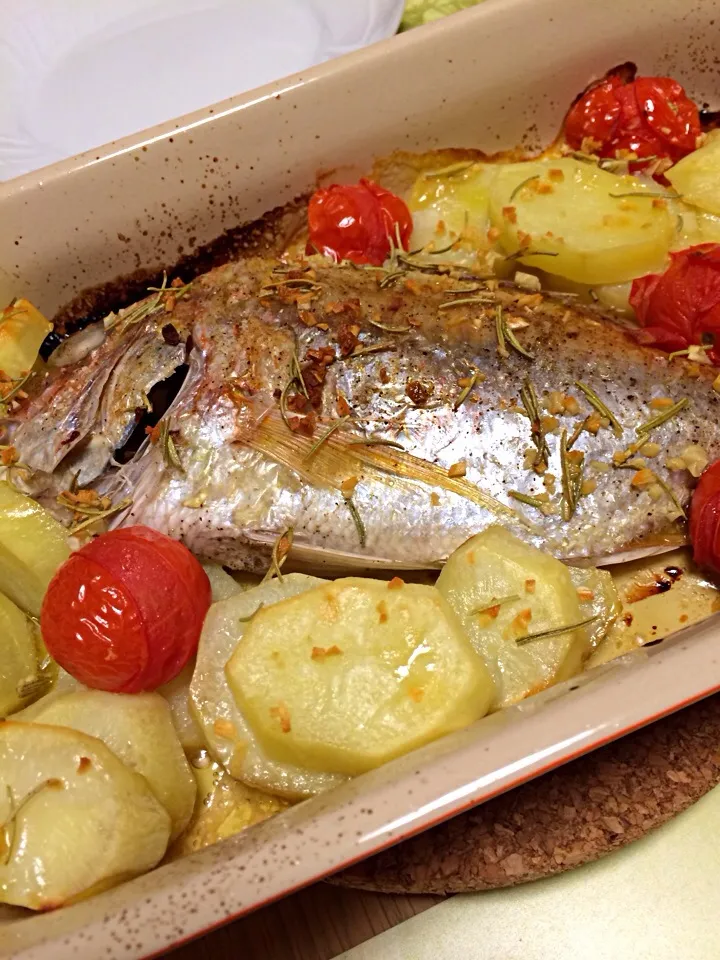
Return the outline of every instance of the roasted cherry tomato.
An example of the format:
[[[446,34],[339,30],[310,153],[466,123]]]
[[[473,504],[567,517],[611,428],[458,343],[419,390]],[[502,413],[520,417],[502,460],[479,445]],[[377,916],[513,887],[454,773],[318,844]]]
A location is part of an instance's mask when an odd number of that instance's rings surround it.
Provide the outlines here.
[[[406,249],[412,230],[412,218],[404,200],[367,179],[361,179],[357,185],[333,185],[316,191],[309,202],[308,211],[309,242],[308,254],[317,250],[337,260],[348,259],[354,262],[381,265],[390,253],[390,237],[395,243],[397,234]]]
[[[720,571],[720,461],[715,461],[702,474],[693,495],[690,511],[690,535],[695,560],[699,565]]]
[[[686,349],[691,345],[706,342],[714,344],[707,354],[713,363],[720,364],[720,244],[703,244],[670,254],[671,264],[663,274],[645,276],[633,281],[629,301],[643,330],[638,337],[642,342],[655,345],[669,351]]]
[[[181,543],[148,528],[137,526],[106,533],[82,547],[62,565],[48,586],[41,612],[41,630],[48,652],[65,670],[86,685],[103,690],[130,693],[155,689],[178,675],[195,651],[211,597],[210,582],[201,565]]]
[[[625,157],[629,151],[641,158],[665,158],[675,162],[695,149],[701,130],[698,110],[679,83],[667,77],[640,77],[625,83],[619,76],[611,76],[591,87],[572,106],[565,120],[565,136],[569,145],[576,149],[588,149],[605,157]]]

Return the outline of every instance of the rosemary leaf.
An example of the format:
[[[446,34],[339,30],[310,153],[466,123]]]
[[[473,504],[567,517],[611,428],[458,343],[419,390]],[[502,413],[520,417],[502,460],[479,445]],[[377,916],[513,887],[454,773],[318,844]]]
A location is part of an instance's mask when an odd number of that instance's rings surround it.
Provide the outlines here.
[[[521,249],[503,258],[507,261],[513,261],[524,257],[539,256],[549,256],[554,257],[559,255],[559,252],[549,251],[535,251],[528,249]]]
[[[471,615],[477,615],[488,612],[494,608],[520,599],[519,595],[515,594],[499,598],[493,598],[491,602],[487,604],[483,607],[474,609],[470,611]]]
[[[40,693],[44,693],[52,684],[52,679],[48,676],[37,676],[30,679],[27,679],[17,684],[16,691],[19,698],[24,699],[35,696]]]
[[[12,381],[14,385],[8,393],[0,398],[4,404],[5,404],[12,400],[23,387],[26,382],[35,374],[32,370],[23,377],[17,380]]]
[[[279,400],[279,410],[283,421],[288,429],[291,430],[290,424],[288,418],[286,405],[287,399],[287,395],[290,390],[295,384],[297,382],[295,377],[292,377],[285,385],[281,393]]]
[[[383,342],[365,346],[357,347],[350,353],[348,359],[364,355],[395,349],[395,344],[391,342]]]
[[[602,615],[598,614],[575,623],[529,634],[516,640],[516,645],[521,646],[534,641],[561,635],[588,626],[600,619]]]
[[[655,474],[655,480],[659,486],[660,486],[679,512],[683,519],[687,519],[687,515],[686,512],[670,486],[665,480],[656,473]]]
[[[534,356],[523,347],[518,340],[514,332],[509,326],[504,316],[500,307],[498,309],[504,338],[517,353],[532,361],[534,360]]]
[[[609,196],[616,199],[633,197],[657,199],[677,200],[682,198],[681,194],[658,193],[638,191],[633,192],[617,193],[609,193]]]
[[[291,368],[294,374],[294,379],[298,381],[301,390],[305,398],[309,400],[309,396],[304,379],[296,351],[293,347],[292,355]]]
[[[438,307],[439,310],[449,309],[459,305],[474,304],[484,304],[486,305],[495,303],[495,299],[491,296],[470,296],[442,302]],[[455,291],[446,291],[450,293]],[[466,291],[457,291],[461,293]]]
[[[69,534],[74,535],[89,526],[97,522],[98,520],[106,518],[127,509],[133,502],[131,498],[127,498],[120,501],[106,510],[74,525],[69,528]]]
[[[346,415],[330,424],[330,425],[318,439],[317,439],[303,459],[305,463],[312,458],[320,447],[322,446],[335,431],[350,420],[350,416]]]
[[[593,408],[600,414],[600,416],[609,420],[615,434],[618,437],[622,436],[623,431],[623,427],[618,419],[593,390],[581,381],[575,381],[575,385],[579,388]]]
[[[171,467],[176,469],[181,473],[185,473],[183,466],[178,454],[176,446],[170,432],[169,422],[166,418],[161,424],[159,432],[159,442],[162,452],[164,462],[167,467]]]
[[[515,198],[523,188],[529,183],[536,180],[540,179],[540,175],[536,174],[524,180],[515,187],[510,196],[509,201],[511,204]]]
[[[521,401],[531,424],[531,438],[538,451],[538,456],[541,462],[547,465],[550,459],[549,450],[542,426],[542,420],[536,392],[529,378],[525,378],[520,393]]]
[[[468,384],[461,391],[453,405],[453,411],[456,412],[463,405],[478,382],[478,376],[477,372],[474,372]]]
[[[475,165],[473,161],[461,161],[433,171],[427,171],[422,175],[426,179],[432,179],[452,176],[465,171]]]
[[[674,351],[668,354],[668,361],[670,361],[677,357],[684,356],[689,356],[690,352],[690,348]],[[713,348],[713,344],[694,344],[691,346],[698,350],[707,351],[711,350]]]
[[[504,359],[509,358],[509,353],[506,346],[505,339],[505,330],[502,306],[498,303],[496,310],[496,315],[495,326],[497,342],[497,354]]]
[[[264,583],[276,576],[281,583],[284,582],[281,569],[291,549],[294,536],[294,527],[289,527],[282,532],[273,545],[271,557],[271,562],[269,568],[261,582]]]
[[[403,270],[389,272],[379,283],[379,288],[384,289],[394,284],[399,279],[405,275],[405,271]]]
[[[238,622],[242,624],[246,624],[252,621],[261,609],[265,606],[264,602],[261,602],[252,613],[247,616],[238,618]]]
[[[367,320],[370,325],[387,332],[394,333],[408,333],[412,329],[410,326],[398,327],[386,324],[381,321],[368,317]]]
[[[567,444],[567,430],[563,429],[561,437],[560,444],[561,478],[562,486],[562,516],[565,521],[569,521],[575,512],[576,502],[574,498],[575,486],[571,474],[570,466],[567,455],[568,451]]]
[[[366,544],[366,529],[362,519],[352,498],[353,497],[345,497],[344,500],[349,510],[357,530],[361,548],[364,548]]]
[[[13,859],[18,815],[29,802],[46,788],[61,789],[65,787],[63,781],[57,778],[50,778],[38,784],[25,795],[19,803],[15,802],[10,786],[6,785],[7,795],[10,807],[10,815],[0,827],[3,832],[3,842],[4,852],[0,853],[0,865],[6,866]]]
[[[543,510],[548,507],[548,503],[543,501],[538,498],[518,491],[511,490],[507,492],[511,498],[542,511]]]
[[[404,450],[404,446],[396,441],[382,438],[371,438],[352,440],[347,444],[351,446],[356,445],[361,446],[382,445]]]
[[[637,427],[635,432],[638,434],[645,434],[650,432],[675,417],[681,410],[686,408],[690,403],[689,398],[685,397],[668,408],[649,420]]]

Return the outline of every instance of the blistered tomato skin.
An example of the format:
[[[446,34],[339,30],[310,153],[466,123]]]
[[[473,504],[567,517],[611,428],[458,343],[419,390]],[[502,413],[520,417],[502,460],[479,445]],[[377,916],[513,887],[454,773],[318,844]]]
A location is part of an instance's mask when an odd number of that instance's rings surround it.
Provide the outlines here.
[[[155,689],[177,676],[194,653],[211,598],[209,581],[202,567],[184,546],[157,532],[139,526],[107,533],[85,545],[60,568],[48,587],[41,613],[41,628],[48,651],[61,666],[84,684],[102,690],[131,693]]]
[[[693,495],[690,511],[690,538],[696,563],[701,566],[720,572],[720,461],[716,461],[703,472]]]
[[[633,152],[640,160],[664,158],[676,162],[696,148],[701,131],[698,109],[679,83],[667,77],[639,77],[627,83],[617,76],[610,76],[587,90],[570,108],[565,121],[565,136],[569,145],[576,149],[587,149],[604,157],[622,158]],[[631,171],[646,165],[640,162],[631,165]]]
[[[381,265],[390,254],[390,237],[395,244],[399,235],[402,246],[406,249],[412,230],[412,216],[403,200],[370,180],[362,179],[357,184],[345,185],[335,184],[316,191],[308,204],[308,253],[319,252],[336,260],[350,260],[359,264]]]
[[[670,264],[663,274],[646,275],[633,281],[629,300],[641,328],[638,338],[641,342],[654,345],[668,351],[682,350],[708,341],[714,345],[706,354],[715,365],[720,364],[720,244],[703,244],[670,254]]]

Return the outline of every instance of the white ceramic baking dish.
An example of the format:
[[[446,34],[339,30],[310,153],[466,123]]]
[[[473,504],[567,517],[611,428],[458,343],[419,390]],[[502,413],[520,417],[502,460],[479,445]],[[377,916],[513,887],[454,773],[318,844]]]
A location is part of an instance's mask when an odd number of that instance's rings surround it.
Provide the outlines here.
[[[635,60],[643,73],[673,74],[699,100],[718,106],[720,26],[715,0],[662,0],[636,5],[620,0],[489,0],[478,8],[104,148],[0,186],[0,298],[25,294],[50,315],[79,290],[137,268],[175,263],[180,248],[202,243],[308,190],[321,168],[367,167],[371,158],[399,148],[421,149],[445,145],[496,148],[545,142],[555,133],[568,100],[593,76],[624,60]],[[714,618],[655,647],[586,674],[286,812],[235,837],[75,906],[35,917],[7,911],[0,920],[0,954],[25,960],[149,956],[208,930],[704,696],[720,689],[720,622]]]

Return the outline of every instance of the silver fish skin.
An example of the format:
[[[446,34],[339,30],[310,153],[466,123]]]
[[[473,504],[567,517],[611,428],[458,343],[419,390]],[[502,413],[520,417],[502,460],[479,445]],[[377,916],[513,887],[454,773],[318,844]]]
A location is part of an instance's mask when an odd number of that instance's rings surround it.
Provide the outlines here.
[[[198,555],[238,569],[265,570],[273,543],[289,527],[294,531],[293,560],[298,567],[435,568],[465,539],[498,521],[561,559],[601,562],[676,543],[684,537],[680,508],[686,511],[695,481],[687,470],[669,470],[665,464],[692,444],[701,447],[711,461],[720,455],[720,398],[713,389],[714,370],[636,344],[621,326],[569,297],[538,293],[436,267],[389,272],[334,264],[315,256],[294,265],[256,258],[229,264],[199,278],[168,314],[147,317],[121,334],[117,331],[61,385],[48,384],[31,398],[31,416],[17,426],[14,439],[21,461],[48,474],[68,476],[55,432],[72,422],[74,457],[100,437],[111,446],[119,435],[116,411],[133,407],[138,389],[130,367],[122,378],[112,373],[129,357],[155,382],[186,357],[167,353],[160,331],[169,318],[183,341],[192,334],[188,377],[164,418],[170,441],[146,442],[132,461],[120,468],[108,465],[94,486],[114,498],[132,496],[132,507],[115,522],[148,525],[181,540]],[[560,442],[584,424],[565,463],[583,458],[572,485],[564,484]],[[605,405],[619,423],[615,428],[600,417],[579,384]],[[647,433],[641,427],[666,410],[670,401],[687,404]],[[51,456],[44,451],[35,418],[53,440]],[[527,416],[528,397],[538,399],[540,423]],[[612,456],[624,453],[631,466],[616,469]],[[562,412],[551,414],[558,396],[566,398]],[[521,503],[513,494],[542,500]]]

